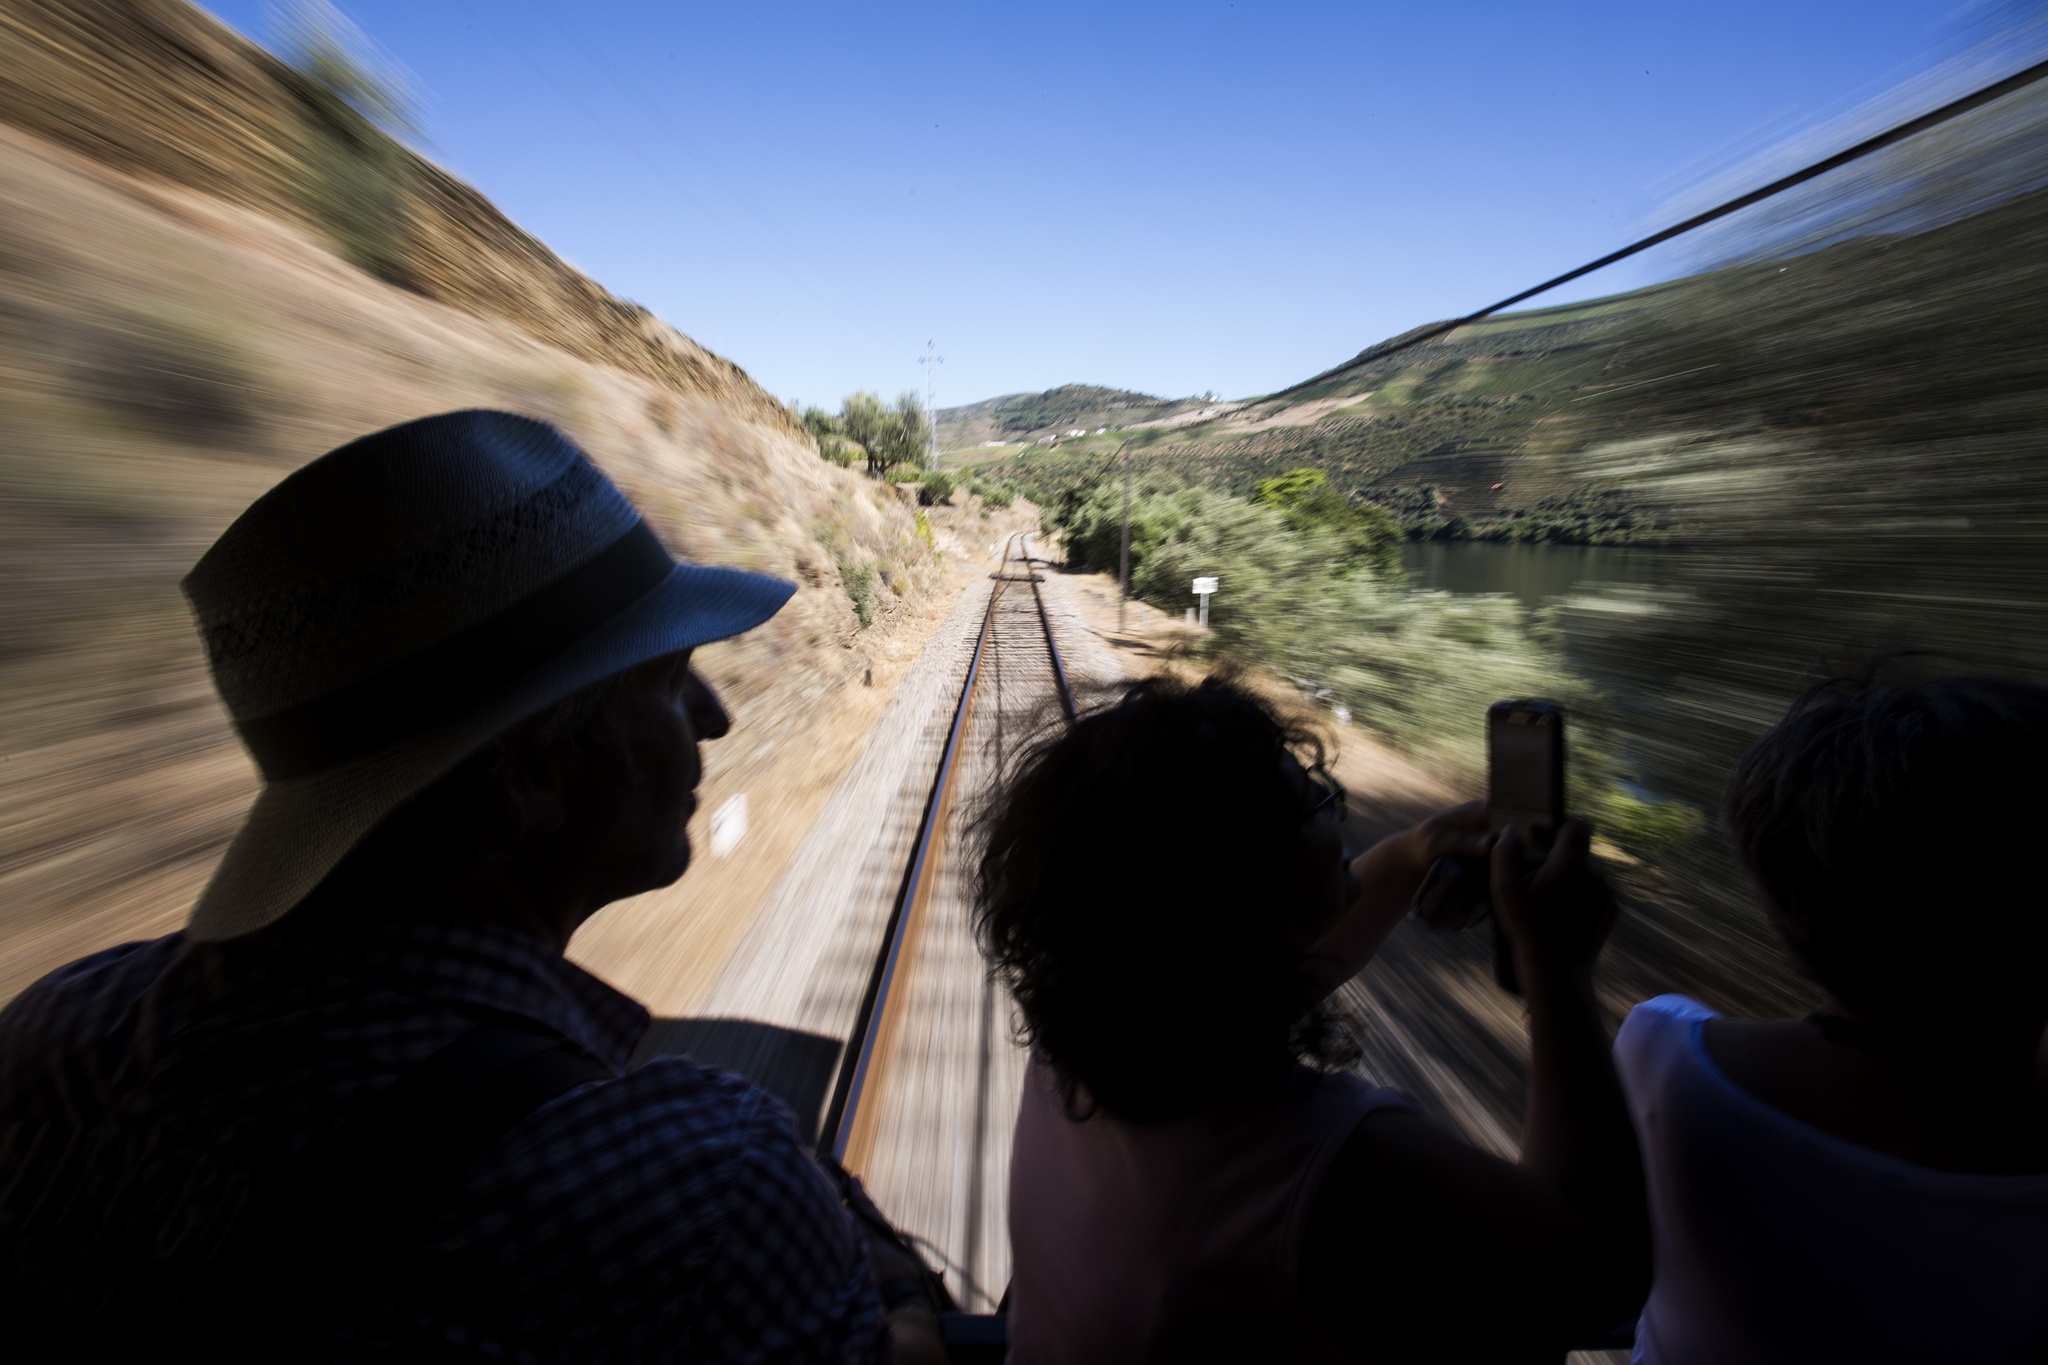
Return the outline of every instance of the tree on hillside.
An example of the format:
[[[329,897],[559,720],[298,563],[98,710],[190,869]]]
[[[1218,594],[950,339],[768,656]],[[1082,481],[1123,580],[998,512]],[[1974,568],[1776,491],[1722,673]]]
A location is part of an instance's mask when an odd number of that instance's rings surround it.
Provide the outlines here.
[[[1285,511],[1299,507],[1318,497],[1329,493],[1328,479],[1324,472],[1311,468],[1297,468],[1275,477],[1259,481],[1256,487],[1255,500]]]
[[[1298,468],[1257,483],[1254,501],[1278,510],[1296,531],[1321,530],[1334,536],[1341,549],[1345,568],[1365,567],[1384,579],[1398,574],[1403,535],[1398,520],[1384,507],[1370,503],[1354,504],[1330,486],[1322,470]]]
[[[913,392],[901,393],[893,405],[886,404],[875,394],[861,390],[844,398],[837,424],[845,437],[860,447],[866,456],[868,473],[879,476],[895,465],[921,462],[926,446],[927,418],[920,398]]]
[[[801,410],[799,419],[803,427],[822,445],[827,438],[839,436],[841,432],[839,420],[832,414],[814,405],[807,405]]]
[[[857,391],[843,399],[838,421],[843,435],[860,448],[865,456],[869,474],[878,474],[886,467],[881,461],[888,410],[877,395],[866,391]]]
[[[392,282],[405,283],[406,226],[403,205],[410,160],[399,139],[418,135],[417,99],[400,69],[382,55],[361,31],[326,0],[296,0],[281,15],[289,87],[303,109],[305,126],[298,167],[309,206],[347,256],[362,268]]]
[[[928,418],[921,399],[913,390],[900,393],[890,414],[893,420],[888,443],[892,457],[890,463],[922,464],[926,456],[929,440]]]
[[[802,408],[799,420],[804,428],[815,440],[821,457],[836,464],[849,465],[853,457],[846,448],[849,443],[840,418],[814,405]]]

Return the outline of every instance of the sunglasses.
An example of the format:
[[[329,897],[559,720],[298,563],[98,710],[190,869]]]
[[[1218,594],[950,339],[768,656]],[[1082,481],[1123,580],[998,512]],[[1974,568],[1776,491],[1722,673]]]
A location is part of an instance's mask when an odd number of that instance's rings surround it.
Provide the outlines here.
[[[1348,816],[1347,795],[1345,789],[1320,763],[1306,770],[1306,776],[1313,789],[1321,793],[1320,797],[1303,817],[1304,824],[1319,818],[1326,812],[1331,812],[1340,825]]]

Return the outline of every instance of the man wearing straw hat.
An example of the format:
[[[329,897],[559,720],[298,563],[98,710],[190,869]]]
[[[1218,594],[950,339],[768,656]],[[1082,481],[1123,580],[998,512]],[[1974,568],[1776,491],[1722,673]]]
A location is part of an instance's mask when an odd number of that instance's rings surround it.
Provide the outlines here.
[[[686,868],[702,741],[722,737],[731,722],[689,652],[765,622],[794,589],[769,577],[674,562],[625,496],[553,427],[505,413],[470,411],[413,421],[345,445],[284,479],[229,527],[185,580],[219,690],[265,784],[181,934],[114,948],[60,968],[0,1012],[0,1305],[10,1346],[70,1358],[197,1345],[218,1356],[840,1361],[873,1359],[886,1329],[863,1238],[775,1100],[735,1077],[669,1057],[623,1075],[648,1013],[562,957],[574,929],[609,901],[674,882]]]

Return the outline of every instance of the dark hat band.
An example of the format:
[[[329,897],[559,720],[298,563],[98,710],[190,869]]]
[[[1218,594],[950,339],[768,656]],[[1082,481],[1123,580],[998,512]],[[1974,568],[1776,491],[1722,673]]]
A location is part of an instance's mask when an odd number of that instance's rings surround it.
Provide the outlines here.
[[[650,528],[640,520],[627,533],[580,567],[499,612],[392,665],[296,707],[235,725],[268,782],[306,777],[368,755],[453,717],[493,688],[543,664],[603,626],[666,579],[675,565]]]

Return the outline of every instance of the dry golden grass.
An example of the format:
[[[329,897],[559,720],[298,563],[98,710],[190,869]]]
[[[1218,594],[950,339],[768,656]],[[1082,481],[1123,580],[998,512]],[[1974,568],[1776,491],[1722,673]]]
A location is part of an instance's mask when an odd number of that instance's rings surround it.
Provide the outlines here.
[[[352,437],[409,418],[470,405],[513,409],[559,424],[592,451],[681,555],[779,574],[801,585],[791,605],[763,630],[703,653],[740,722],[733,738],[710,749],[707,809],[723,790],[830,763],[846,747],[808,738],[838,723],[847,689],[890,651],[953,584],[896,494],[828,464],[747,394],[601,363],[538,340],[526,329],[377,281],[344,263],[303,227],[222,199],[110,167],[21,131],[0,126],[0,609],[0,1002],[55,965],[100,946],[177,927],[254,790],[255,778],[215,701],[176,581],[245,504],[299,464]],[[876,626],[859,632],[834,561],[840,555],[891,566]]]
[[[0,0],[0,120],[146,182],[189,189],[310,230],[318,227],[317,195],[308,181],[315,130],[299,79],[278,60],[183,0]],[[393,276],[406,288],[487,321],[512,323],[528,335],[585,360],[628,370],[684,393],[700,394],[768,425],[801,434],[792,416],[739,368],[588,279],[504,217],[475,190],[418,156],[373,134],[402,167]]]

